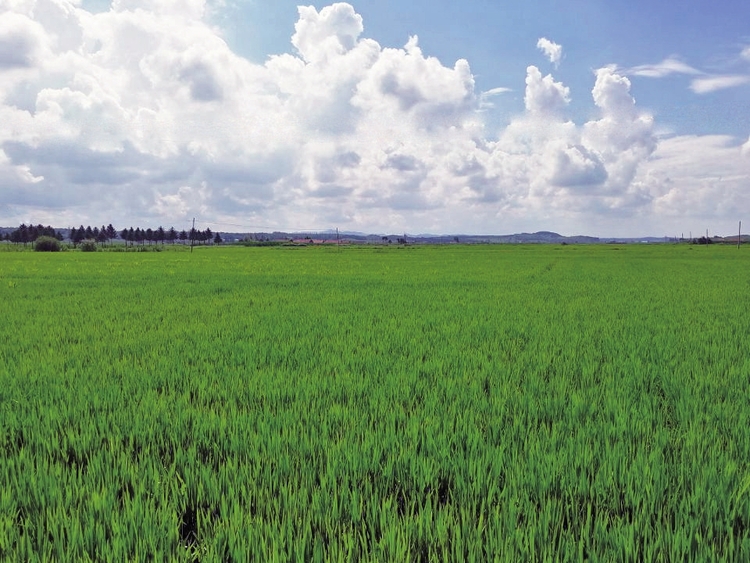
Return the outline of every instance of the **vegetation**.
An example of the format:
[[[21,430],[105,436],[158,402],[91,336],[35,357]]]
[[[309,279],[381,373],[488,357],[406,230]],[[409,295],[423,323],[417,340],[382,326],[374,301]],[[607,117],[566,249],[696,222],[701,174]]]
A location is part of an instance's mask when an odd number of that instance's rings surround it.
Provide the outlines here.
[[[750,556],[750,383],[747,255],[723,246],[491,246],[379,247],[231,247],[167,253],[69,253],[57,258],[29,252],[7,253],[0,262],[0,342],[0,536],[0,560],[363,561],[747,561]]]
[[[41,236],[35,239],[34,250],[41,252],[56,252],[61,250],[61,245],[60,241],[56,238],[51,237],[47,236]]]
[[[57,239],[59,241],[63,240],[62,235],[50,226],[45,227],[40,224],[38,226],[21,224],[18,229],[16,229],[7,235],[7,240],[14,243],[26,245],[34,242],[40,237],[45,237]]]
[[[95,245],[97,242],[103,244],[110,240],[117,238],[117,231],[111,224],[106,227],[102,225],[101,229],[89,226],[84,228],[82,224],[78,229],[74,228],[70,229],[69,237],[74,246],[76,246],[85,241],[93,241]]]
[[[96,252],[97,246],[96,240],[90,239],[85,239],[79,242],[79,247],[82,252]]]
[[[208,243],[221,244],[223,240],[219,233],[213,233],[209,227],[203,231],[192,228],[188,231],[177,232],[173,226],[166,231],[161,225],[156,229],[149,228],[145,229],[130,227],[119,232],[111,224],[107,226],[95,227],[88,226],[69,229],[67,238],[75,248],[84,241],[91,241],[103,245],[120,237],[125,243],[125,247],[130,246],[161,243],[162,245],[166,242],[173,244],[178,241],[184,244],[203,244]],[[56,231],[51,227],[36,226],[23,224],[5,236],[0,236],[0,241],[4,240],[25,246],[43,236],[53,238],[62,241],[66,239],[60,231]]]

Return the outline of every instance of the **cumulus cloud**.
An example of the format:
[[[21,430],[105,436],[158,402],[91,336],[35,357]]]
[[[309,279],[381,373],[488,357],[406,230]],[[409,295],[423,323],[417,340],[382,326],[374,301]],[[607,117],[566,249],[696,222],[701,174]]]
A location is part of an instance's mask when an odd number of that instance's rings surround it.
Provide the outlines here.
[[[638,168],[649,157],[656,147],[656,139],[653,129],[653,117],[646,112],[638,111],[635,101],[630,92],[631,84],[628,78],[618,74],[613,67],[605,67],[596,71],[596,82],[592,92],[594,102],[601,112],[601,118],[584,124],[583,137],[587,144],[600,155],[607,168],[608,178],[605,188],[616,193],[623,193],[630,189]]]
[[[570,102],[570,89],[560,82],[556,82],[550,74],[543,77],[538,68],[534,66],[529,66],[527,70],[525,102],[526,109],[533,114],[548,114],[562,111]]]
[[[339,3],[319,9],[300,6],[290,51],[256,65],[233,52],[208,20],[211,6],[203,0],[115,0],[109,11],[94,14],[68,0],[23,0],[0,3],[0,190],[0,219],[7,224],[36,217],[59,217],[67,223],[183,224],[195,215],[211,225],[263,225],[274,228],[338,227],[372,231],[505,232],[530,227],[578,230],[582,217],[608,225],[606,218],[646,216],[673,201],[676,210],[686,210],[695,198],[673,184],[683,180],[677,143],[657,143],[652,116],[637,107],[628,78],[611,66],[595,71],[590,103],[595,114],[587,123],[574,123],[567,115],[572,93],[565,84],[534,66],[527,67],[523,110],[489,140],[483,120],[492,98],[512,90],[506,87],[477,92],[470,64],[461,58],[449,66],[422,50],[415,35],[399,48],[384,47],[364,35],[363,20],[350,4]],[[712,143],[707,154],[729,166],[725,153],[747,164],[749,148]],[[538,47],[557,65],[563,52],[553,42],[540,40]],[[674,61],[664,61],[658,70],[641,68],[640,73],[689,72]],[[733,178],[746,172],[735,161]],[[696,141],[689,150],[706,148]]]
[[[27,68],[34,66],[41,56],[47,42],[43,28],[30,18],[24,15],[10,12],[4,15],[0,22],[0,69]]]
[[[562,59],[562,55],[563,51],[562,46],[546,38],[542,37],[537,41],[537,48],[541,50],[547,57],[551,63],[558,67]]]
[[[37,184],[45,179],[41,176],[34,176],[31,172],[29,165],[14,165],[8,155],[2,150],[0,150],[0,178],[4,179],[5,183],[10,184]]]
[[[295,33],[292,38],[292,43],[307,62],[319,62],[334,56],[340,55],[352,49],[356,44],[358,38],[363,31],[363,24],[361,16],[355,12],[351,5],[344,3],[337,3],[322,9],[319,13],[313,6],[298,6],[299,19],[295,27]]]

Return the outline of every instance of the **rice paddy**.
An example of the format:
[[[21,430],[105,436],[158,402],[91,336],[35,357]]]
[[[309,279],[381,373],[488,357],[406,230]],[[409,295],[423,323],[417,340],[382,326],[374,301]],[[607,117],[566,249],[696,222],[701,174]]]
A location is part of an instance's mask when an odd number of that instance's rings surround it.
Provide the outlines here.
[[[0,560],[36,561],[726,561],[750,561],[750,262],[745,248],[681,246],[452,246],[438,247],[341,247],[205,248],[156,253],[0,252]]]

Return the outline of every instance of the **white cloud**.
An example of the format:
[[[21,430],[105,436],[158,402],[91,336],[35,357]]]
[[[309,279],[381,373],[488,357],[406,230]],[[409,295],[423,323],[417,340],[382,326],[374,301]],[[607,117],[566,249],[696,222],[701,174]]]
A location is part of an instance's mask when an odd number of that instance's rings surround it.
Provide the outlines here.
[[[486,97],[498,95],[510,92],[513,90],[511,88],[503,87],[498,87],[482,92],[482,96]]]
[[[674,74],[697,75],[704,73],[694,68],[675,57],[668,57],[659,63],[653,64],[640,65],[627,70],[626,73],[636,76],[655,78],[660,78]]]
[[[654,78],[660,78],[674,74],[679,74],[697,76],[691,80],[690,89],[697,94],[705,94],[720,90],[739,86],[750,83],[750,75],[711,75],[694,68],[675,57],[670,57],[657,64],[641,65],[629,69],[624,73],[636,76]],[[741,57],[750,60],[750,46],[742,51]]]
[[[164,194],[157,192],[155,198],[153,209],[157,214],[168,219],[176,217],[186,216],[191,213],[201,214],[206,213],[208,209],[205,203],[208,198],[209,191],[204,181],[199,188],[194,188],[187,186],[179,187],[176,192]]]
[[[385,48],[363,35],[363,20],[348,3],[321,8],[301,7],[292,42],[295,50],[255,65],[234,53],[207,20],[211,5],[199,0],[117,0],[109,11],[93,14],[66,0],[0,1],[0,200],[0,223],[58,216],[71,223],[180,224],[195,216],[206,222],[291,228],[330,227],[376,231],[503,232],[534,227],[582,231],[582,218],[606,230],[615,218],[648,217],[675,201],[675,218],[689,209],[685,201],[710,201],[708,196],[697,199],[674,187],[675,177],[687,187],[700,171],[684,172],[679,139],[657,142],[652,117],[636,107],[629,80],[612,66],[597,70],[592,91],[594,118],[577,125],[567,115],[572,93],[565,84],[529,65],[525,79],[524,112],[511,118],[495,140],[487,139],[481,110],[510,87],[477,92],[469,63],[461,59],[449,66],[423,52],[415,35],[401,48]],[[698,139],[683,145],[686,151],[704,151],[739,178],[745,174],[750,148]],[[723,201],[738,202],[729,188],[701,187]],[[724,206],[707,203],[710,213],[719,214]],[[666,61],[661,68],[682,68]],[[703,154],[688,156],[701,163]]]
[[[295,33],[292,38],[292,43],[307,62],[320,62],[333,56],[340,55],[354,48],[358,38],[364,29],[361,16],[355,12],[351,5],[344,3],[336,3],[323,9],[319,12],[312,6],[298,6],[299,19],[295,27]]]
[[[725,76],[712,76],[703,78],[699,78],[692,81],[690,87],[696,94],[705,94],[720,90],[744,85],[750,83],[750,76],[746,75],[727,75]]]
[[[750,46],[746,46],[741,52],[740,56],[744,59],[750,61]]]
[[[736,225],[738,210],[747,209],[750,204],[750,195],[746,188],[750,173],[750,159],[740,157],[743,150],[731,137],[715,135],[711,136],[684,136],[663,140],[659,145],[649,165],[639,179],[650,187],[656,195],[653,205],[653,213],[663,217],[665,222],[689,224],[697,218],[704,222],[703,229],[708,221],[714,224],[718,221]]]
[[[541,50],[547,57],[551,63],[558,67],[562,59],[562,55],[563,51],[562,46],[544,37],[538,40],[537,44],[537,48]]]
[[[482,92],[479,96],[479,106],[481,110],[487,109],[494,108],[495,104],[491,99],[497,96],[511,92],[512,92],[512,89],[505,87],[498,87]]]
[[[112,0],[112,10],[119,12],[143,10],[172,17],[183,18],[186,20],[201,18],[205,14],[206,6],[206,0]]]
[[[584,124],[583,137],[587,145],[600,155],[607,168],[608,179],[605,187],[607,191],[621,194],[627,192],[631,187],[633,179],[638,169],[656,148],[656,141],[653,130],[653,119],[650,114],[638,111],[635,101],[630,92],[631,85],[629,79],[620,75],[611,67],[605,67],[596,71],[596,82],[592,92],[595,104],[601,110],[601,118]]]
[[[21,68],[21,69],[33,67],[43,55],[43,51],[47,49],[47,38],[41,25],[25,15],[10,12],[4,15],[0,22],[0,70]]]
[[[563,110],[570,102],[570,90],[560,82],[555,82],[551,75],[543,76],[536,66],[529,66],[527,70],[525,104],[527,110],[534,114],[543,114],[559,112]]]
[[[0,150],[0,177],[6,182],[11,184],[20,182],[22,184],[34,184],[44,181],[43,177],[33,175],[29,167],[25,165],[13,165],[7,154],[2,150]]]

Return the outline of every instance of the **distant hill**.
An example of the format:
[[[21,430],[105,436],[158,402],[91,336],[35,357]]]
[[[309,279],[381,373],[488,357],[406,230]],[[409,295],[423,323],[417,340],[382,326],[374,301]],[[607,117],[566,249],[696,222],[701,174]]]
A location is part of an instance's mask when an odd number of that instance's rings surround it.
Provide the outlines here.
[[[337,234],[341,241],[363,244],[398,244],[404,241],[411,244],[591,244],[614,243],[626,244],[639,243],[675,243],[677,239],[666,237],[596,237],[582,235],[566,236],[550,231],[540,231],[532,233],[518,233],[502,235],[430,234],[407,235],[403,234],[372,234],[350,231],[342,231],[338,233],[333,229],[323,231],[297,232],[285,232],[281,231],[248,233],[244,232],[219,232],[224,242],[231,243],[245,240],[256,241],[297,241],[311,239],[315,241],[324,240],[328,242],[336,240]],[[713,243],[737,244],[737,235],[724,237],[716,236],[710,238]],[[18,227],[0,227],[0,236],[8,235]],[[59,228],[58,230],[65,238],[69,236],[69,228]],[[750,243],[750,234],[746,234],[741,237],[743,243]],[[679,242],[688,243],[688,239],[683,239]]]

